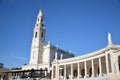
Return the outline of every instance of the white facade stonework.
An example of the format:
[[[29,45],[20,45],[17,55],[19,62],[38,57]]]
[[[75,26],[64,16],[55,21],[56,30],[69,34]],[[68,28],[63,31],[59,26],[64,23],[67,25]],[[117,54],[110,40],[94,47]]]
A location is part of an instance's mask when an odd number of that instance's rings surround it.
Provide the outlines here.
[[[38,15],[34,30],[33,41],[32,40],[31,53],[30,61],[29,65],[24,65],[22,68],[22,70],[35,69],[43,69],[43,70],[47,68],[49,73],[51,69],[51,76],[52,80],[57,80],[61,79],[64,80],[68,79],[73,80],[71,79],[84,80],[104,80],[108,79],[116,80],[120,79],[120,45],[116,45],[112,43],[112,40],[111,35],[112,34],[108,33],[108,45],[104,48],[100,50],[90,53],[87,54],[82,56],[74,57],[74,55],[73,54],[58,48],[59,47],[52,46],[49,41],[48,45],[45,45],[45,29],[43,19],[42,11],[40,11]],[[70,58],[71,57],[73,58]]]

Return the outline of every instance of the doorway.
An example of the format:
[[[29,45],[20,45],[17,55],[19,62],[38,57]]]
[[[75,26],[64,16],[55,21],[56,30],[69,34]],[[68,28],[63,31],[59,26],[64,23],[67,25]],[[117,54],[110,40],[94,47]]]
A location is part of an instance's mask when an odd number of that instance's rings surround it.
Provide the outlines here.
[[[81,76],[84,77],[85,75],[85,69],[82,69],[81,72]]]

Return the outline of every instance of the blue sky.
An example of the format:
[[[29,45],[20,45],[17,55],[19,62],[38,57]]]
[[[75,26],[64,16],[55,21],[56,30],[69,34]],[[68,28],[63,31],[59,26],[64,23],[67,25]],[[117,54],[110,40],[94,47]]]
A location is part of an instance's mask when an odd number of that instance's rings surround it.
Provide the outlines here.
[[[51,41],[53,45],[58,45],[60,49],[61,48],[65,50],[68,50],[76,54],[76,56],[82,55],[91,52],[98,50],[107,46],[107,36],[108,32],[111,32],[114,45],[115,44],[120,44],[120,36],[119,38],[120,32],[120,0],[0,0],[0,63],[4,63],[5,67],[9,68],[16,67],[20,67],[24,64],[26,63],[28,64],[29,63],[30,51],[33,34],[33,30],[36,20],[36,18],[40,8],[42,8],[44,16],[44,20],[46,29],[46,42]]]

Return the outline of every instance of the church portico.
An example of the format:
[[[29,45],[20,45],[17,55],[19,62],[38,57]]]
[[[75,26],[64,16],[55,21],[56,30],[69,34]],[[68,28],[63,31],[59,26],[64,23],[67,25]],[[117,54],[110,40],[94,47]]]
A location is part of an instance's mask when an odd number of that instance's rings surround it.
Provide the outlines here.
[[[63,69],[64,73],[64,75],[60,75],[64,77],[60,77],[57,79],[62,79],[60,78],[65,79],[84,79],[89,78],[89,79],[93,78],[97,78],[102,77],[100,78],[107,76],[109,76],[109,78],[112,73],[112,65],[110,64],[111,62],[110,58],[111,60],[111,58],[109,50],[110,47],[108,47],[102,50],[98,51],[97,50],[97,54],[95,54],[95,56],[92,54],[87,56],[86,54],[83,58],[83,56],[71,58],[69,59],[60,60],[56,60],[58,64],[56,65],[60,65],[59,66],[58,70],[61,67]],[[118,57],[118,67],[120,63],[119,59],[120,61],[120,57]],[[55,60],[53,63],[54,65]]]

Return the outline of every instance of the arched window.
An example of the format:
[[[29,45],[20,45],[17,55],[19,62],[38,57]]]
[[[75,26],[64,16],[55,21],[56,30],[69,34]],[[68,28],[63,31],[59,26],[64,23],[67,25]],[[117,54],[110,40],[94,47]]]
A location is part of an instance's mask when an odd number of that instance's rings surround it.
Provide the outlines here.
[[[41,26],[43,27],[44,25],[42,22]]]
[[[37,36],[37,31],[35,34],[35,39]]]
[[[48,68],[45,68],[45,76],[48,76]]]
[[[41,69],[40,67],[40,71],[43,71],[42,67]]]
[[[39,17],[38,20],[39,22]]]
[[[37,25],[38,27],[38,24]]]
[[[43,38],[43,31],[41,34],[41,38]]]
[[[48,68],[45,68],[45,71],[48,71]]]
[[[43,22],[43,16],[41,19],[41,22]]]

